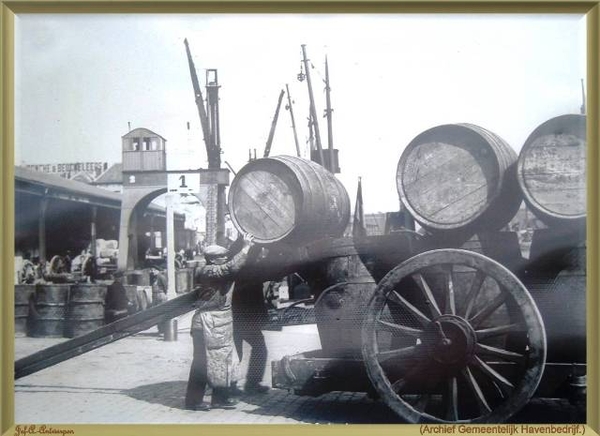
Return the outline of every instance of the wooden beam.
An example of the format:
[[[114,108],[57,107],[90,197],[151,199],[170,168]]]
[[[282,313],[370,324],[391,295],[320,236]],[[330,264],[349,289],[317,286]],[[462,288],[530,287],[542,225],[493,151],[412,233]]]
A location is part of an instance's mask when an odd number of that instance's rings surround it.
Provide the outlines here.
[[[119,320],[86,334],[45,349],[15,361],[15,380],[59,363],[128,336],[141,332],[163,321],[166,317],[173,318],[184,314],[194,309],[193,305],[197,298],[197,293],[192,291],[154,307]]]

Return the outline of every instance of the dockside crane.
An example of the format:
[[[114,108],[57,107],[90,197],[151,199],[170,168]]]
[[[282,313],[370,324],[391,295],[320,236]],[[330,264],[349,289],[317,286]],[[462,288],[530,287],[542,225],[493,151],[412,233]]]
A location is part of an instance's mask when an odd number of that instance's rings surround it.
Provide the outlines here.
[[[269,156],[276,127],[278,119],[280,109],[282,101],[285,91],[281,90],[279,95],[276,109],[269,134],[266,144],[264,152],[264,156],[265,158]]]
[[[220,127],[219,120],[219,98],[218,93],[219,89],[217,69],[207,69],[206,76],[207,102],[205,107],[204,100],[187,39],[184,40],[194,94],[204,138],[208,163],[208,169],[221,169]],[[206,213],[206,240],[207,244],[224,243],[220,239],[224,237],[224,220],[226,199],[225,198],[225,186],[216,184],[207,186]]]
[[[302,49],[303,58],[303,62],[305,69],[305,77],[307,81],[308,90],[310,105],[310,115],[312,122],[312,127],[314,130],[314,136],[316,147],[318,154],[318,158],[322,166],[327,167],[325,163],[324,155],[321,143],[320,134],[317,116],[315,103],[313,93],[310,72],[306,50],[306,44],[301,45]]]
[[[326,56],[325,61],[325,83],[326,103],[325,116],[327,120],[328,134],[328,152],[329,156],[328,169],[333,173],[340,173],[338,162],[337,156],[336,156],[333,144],[333,139],[332,116],[333,110],[331,106],[331,90],[330,85],[329,74],[328,61]]]
[[[309,133],[310,137],[314,142],[314,148],[311,140],[311,160],[315,161],[334,174],[340,172],[338,161],[337,151],[333,147],[332,113],[330,92],[329,71],[327,57],[325,61],[326,76],[325,81],[326,102],[325,117],[327,118],[328,134],[328,151],[325,153],[322,146],[318,121],[310,74],[309,63],[306,52],[306,45],[301,45],[302,49],[303,59],[301,65],[301,71],[298,75],[298,80],[302,81],[306,78],[308,88],[310,108],[309,114]],[[305,73],[301,72],[304,65]]]
[[[204,100],[199,82],[187,40],[186,38],[184,41],[193,88],[195,96],[195,102],[198,110],[204,141],[206,145],[206,149],[210,167],[211,157],[214,153],[211,148],[211,144],[209,132],[210,131],[207,113],[204,104]]]

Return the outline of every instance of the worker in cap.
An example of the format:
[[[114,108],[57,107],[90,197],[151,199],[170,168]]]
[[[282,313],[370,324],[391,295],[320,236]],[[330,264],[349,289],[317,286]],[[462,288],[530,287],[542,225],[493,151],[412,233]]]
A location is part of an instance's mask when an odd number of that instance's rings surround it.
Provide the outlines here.
[[[234,409],[237,402],[231,398],[230,386],[236,375],[238,361],[233,342],[233,321],[231,303],[234,282],[234,278],[246,262],[250,248],[254,245],[254,237],[247,233],[243,238],[243,247],[228,261],[229,252],[226,248],[216,245],[207,246],[204,251],[206,265],[198,269],[195,275],[198,295],[216,295],[221,298],[216,309],[205,310],[201,308],[197,310],[192,319],[191,334],[193,341],[193,357],[187,387],[185,402],[186,409],[206,411],[212,408]],[[207,382],[212,388],[211,404],[203,401]],[[198,303],[200,306],[206,302],[199,299]]]
[[[226,248],[218,245],[210,245],[205,248],[204,253],[205,258],[207,262],[212,262],[217,260],[216,264],[223,263],[227,259],[229,252]]]

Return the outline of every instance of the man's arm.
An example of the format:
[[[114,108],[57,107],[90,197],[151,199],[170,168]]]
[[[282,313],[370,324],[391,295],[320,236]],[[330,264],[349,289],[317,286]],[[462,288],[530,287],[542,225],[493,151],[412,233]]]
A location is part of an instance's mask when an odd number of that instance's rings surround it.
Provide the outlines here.
[[[221,265],[206,265],[201,274],[205,277],[210,278],[219,278],[226,277],[237,274],[245,264],[247,260],[249,250],[254,244],[254,236],[247,234],[244,237],[244,244],[241,250],[231,259],[227,262]]]

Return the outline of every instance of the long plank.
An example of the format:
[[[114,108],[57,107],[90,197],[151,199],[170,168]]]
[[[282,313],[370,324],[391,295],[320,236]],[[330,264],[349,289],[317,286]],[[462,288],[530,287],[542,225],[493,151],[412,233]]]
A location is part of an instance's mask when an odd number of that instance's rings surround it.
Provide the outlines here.
[[[110,343],[145,330],[168,318],[173,318],[184,314],[194,309],[194,304],[197,298],[197,293],[192,291],[161,304],[118,320],[86,334],[42,350],[20,359],[15,362],[15,380],[59,363]]]

